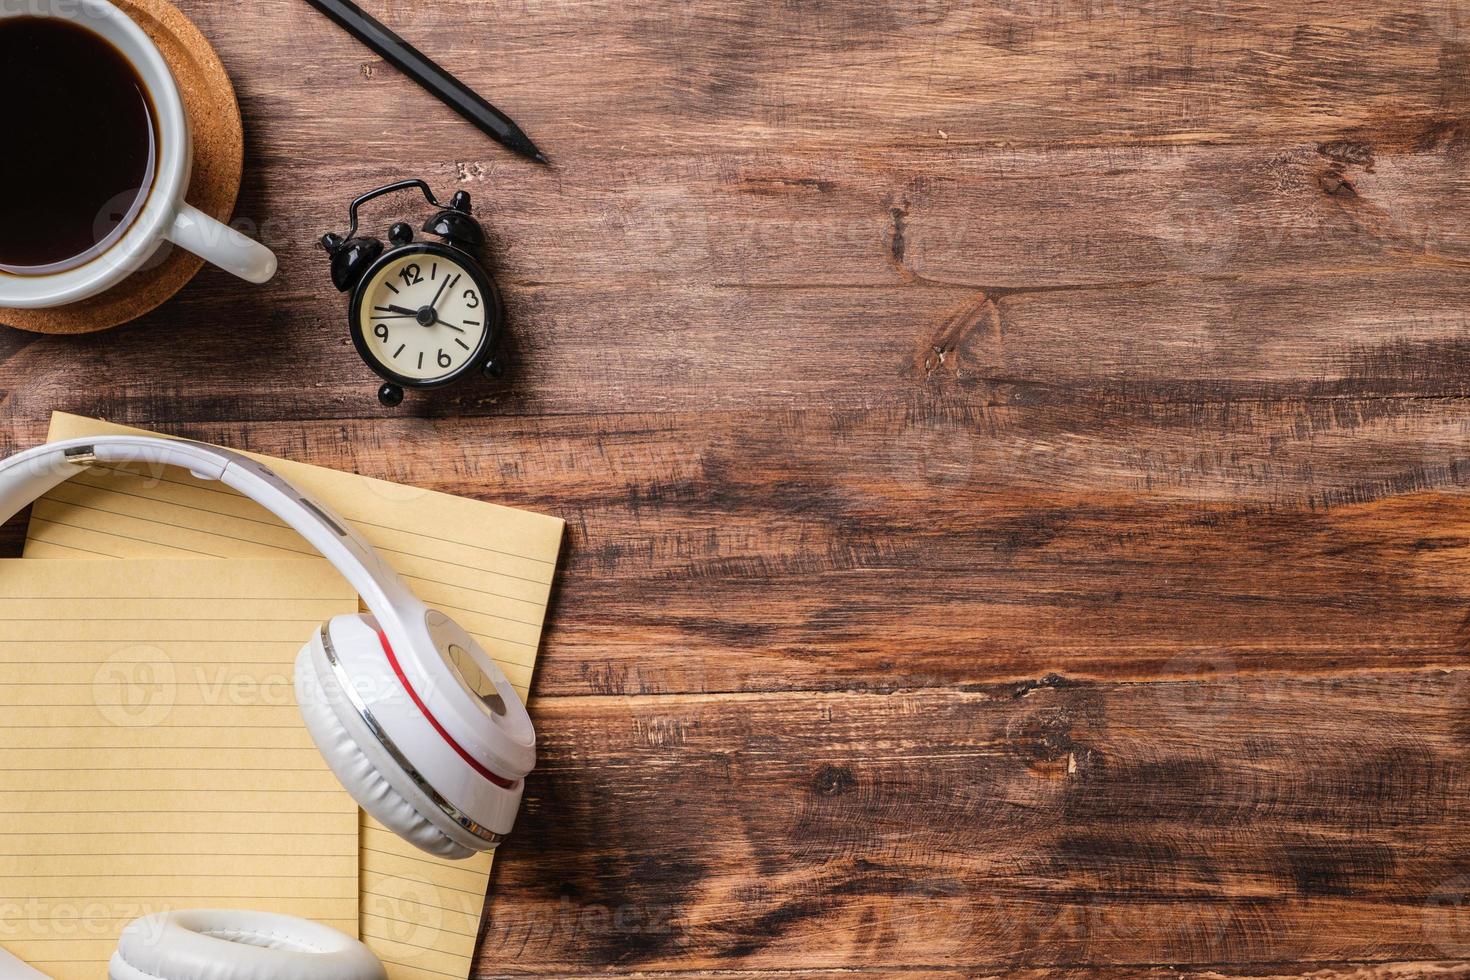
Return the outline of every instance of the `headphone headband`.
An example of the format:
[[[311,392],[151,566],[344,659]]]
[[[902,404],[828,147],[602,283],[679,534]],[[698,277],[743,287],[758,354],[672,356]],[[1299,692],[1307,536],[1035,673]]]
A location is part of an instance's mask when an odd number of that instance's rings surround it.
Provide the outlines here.
[[[200,480],[220,482],[262,505],[299,533],[350,582],[393,640],[404,616],[425,609],[394,570],[384,564],[373,548],[344,520],[263,465],[239,453],[193,441],[141,436],[98,436],[43,445],[0,462],[0,524],[59,485],[94,465],[143,463],[184,468]]]

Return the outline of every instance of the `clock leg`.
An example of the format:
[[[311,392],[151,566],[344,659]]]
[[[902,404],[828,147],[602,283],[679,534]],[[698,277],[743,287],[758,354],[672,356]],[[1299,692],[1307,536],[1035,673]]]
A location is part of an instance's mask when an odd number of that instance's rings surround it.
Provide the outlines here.
[[[404,396],[403,390],[400,386],[390,383],[384,383],[378,391],[378,399],[383,406],[390,408],[395,408],[403,402]]]
[[[484,374],[487,378],[498,379],[504,376],[506,369],[504,362],[499,357],[492,357],[486,364],[483,370]]]

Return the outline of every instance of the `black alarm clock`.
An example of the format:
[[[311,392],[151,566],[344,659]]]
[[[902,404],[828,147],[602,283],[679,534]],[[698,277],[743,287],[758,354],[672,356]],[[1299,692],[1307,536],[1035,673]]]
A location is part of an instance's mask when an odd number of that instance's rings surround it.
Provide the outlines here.
[[[486,236],[472,216],[470,195],[461,189],[444,206],[423,180],[404,180],[367,192],[352,202],[349,209],[350,228],[345,236],[328,233],[320,241],[331,258],[331,277],[338,291],[350,292],[349,329],[359,355],[384,381],[377,394],[382,405],[394,408],[403,402],[405,389],[433,389],[453,384],[473,375],[500,377],[504,369],[496,356],[504,326],[504,310],[498,288],[477,257]],[[439,241],[414,241],[414,227],[401,221],[389,228],[387,248],[379,239],[357,236],[359,207],[376,197],[417,187],[437,211],[422,227],[423,233]]]

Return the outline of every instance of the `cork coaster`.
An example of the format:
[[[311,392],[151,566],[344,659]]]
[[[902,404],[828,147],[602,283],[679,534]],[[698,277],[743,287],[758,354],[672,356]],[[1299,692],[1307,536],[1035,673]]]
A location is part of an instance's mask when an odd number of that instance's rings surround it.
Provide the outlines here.
[[[219,220],[229,221],[237,199],[243,167],[243,127],[234,88],[216,52],[195,25],[168,0],[113,0],[114,4],[134,19],[158,45],[177,81],[193,132],[194,162],[187,202]],[[156,259],[119,284],[97,296],[62,307],[38,310],[0,310],[0,323],[28,331],[49,334],[83,334],[112,328],[148,313],[178,293],[202,267],[204,261],[182,249],[165,243]]]

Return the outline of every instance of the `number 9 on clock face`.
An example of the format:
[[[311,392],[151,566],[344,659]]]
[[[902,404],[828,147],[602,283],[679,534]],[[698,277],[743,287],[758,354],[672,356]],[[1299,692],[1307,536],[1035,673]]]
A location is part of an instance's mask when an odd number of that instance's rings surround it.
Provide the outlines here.
[[[354,296],[351,314],[352,334],[359,353],[383,378],[408,388],[432,388],[451,383],[467,373],[483,369],[496,344],[502,319],[500,296],[477,264],[448,246],[421,244],[390,250],[367,269]]]

